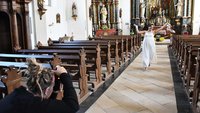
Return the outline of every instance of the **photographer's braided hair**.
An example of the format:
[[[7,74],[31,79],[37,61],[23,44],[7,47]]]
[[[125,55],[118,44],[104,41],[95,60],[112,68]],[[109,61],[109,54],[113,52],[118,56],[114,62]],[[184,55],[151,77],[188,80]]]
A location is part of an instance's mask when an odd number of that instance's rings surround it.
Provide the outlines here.
[[[42,67],[38,62],[37,64],[36,59],[27,59],[28,65],[28,69],[24,72],[23,76],[28,78],[27,82],[27,86],[28,90],[32,92],[33,94],[37,94],[41,95],[42,98],[44,98],[44,95],[43,90],[47,88],[52,84],[53,74],[51,70],[52,69],[42,68]]]

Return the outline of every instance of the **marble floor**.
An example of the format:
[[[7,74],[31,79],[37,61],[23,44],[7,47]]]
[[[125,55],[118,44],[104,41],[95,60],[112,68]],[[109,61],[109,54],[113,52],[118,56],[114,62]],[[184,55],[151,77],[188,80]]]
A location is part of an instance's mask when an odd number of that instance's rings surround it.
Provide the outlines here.
[[[141,54],[129,65],[113,83],[92,105],[86,112],[87,113],[177,113],[176,101],[175,97],[174,86],[172,78],[172,74],[168,52],[167,45],[157,45],[157,63],[153,63],[150,68],[146,71],[145,72],[142,68],[141,58]]]

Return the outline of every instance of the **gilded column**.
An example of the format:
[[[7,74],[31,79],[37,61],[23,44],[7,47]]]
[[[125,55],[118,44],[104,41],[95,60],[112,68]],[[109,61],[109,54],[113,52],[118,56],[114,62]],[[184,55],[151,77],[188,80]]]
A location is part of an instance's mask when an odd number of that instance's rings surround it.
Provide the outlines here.
[[[110,22],[110,1],[108,1],[106,5],[107,11],[108,12],[107,19],[107,25],[109,29],[111,27]]]
[[[118,7],[119,1],[117,0],[115,0],[115,28],[118,29],[118,25],[119,19],[118,21],[119,16],[118,12],[119,8]]]

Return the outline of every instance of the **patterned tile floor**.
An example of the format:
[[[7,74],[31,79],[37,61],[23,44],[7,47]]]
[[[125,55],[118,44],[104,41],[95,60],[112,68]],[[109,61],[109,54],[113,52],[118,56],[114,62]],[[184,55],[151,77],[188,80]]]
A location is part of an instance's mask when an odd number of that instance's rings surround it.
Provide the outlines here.
[[[177,113],[176,101],[172,76],[172,74],[168,52],[167,45],[157,45],[157,63],[153,63],[150,68],[146,71],[142,70],[141,54],[128,66],[108,89],[98,98],[96,102],[92,104],[88,110],[87,109],[86,113]]]

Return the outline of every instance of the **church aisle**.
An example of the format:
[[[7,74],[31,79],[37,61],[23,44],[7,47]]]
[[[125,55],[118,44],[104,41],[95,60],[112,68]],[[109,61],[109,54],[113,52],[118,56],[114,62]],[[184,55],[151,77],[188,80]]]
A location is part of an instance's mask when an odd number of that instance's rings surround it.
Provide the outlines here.
[[[172,81],[172,76],[169,55],[168,57],[168,52],[167,45],[156,45],[157,49],[157,64],[151,64],[151,67],[146,71],[142,70],[141,54],[134,60],[116,80],[99,98],[86,112],[87,113],[177,113],[176,101],[175,97],[173,79]]]

